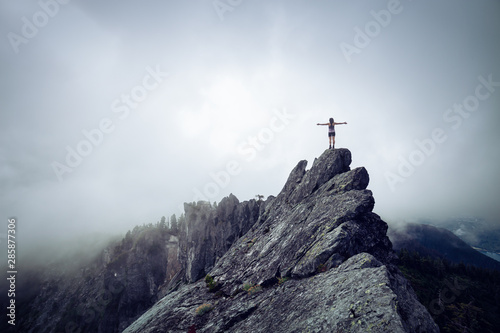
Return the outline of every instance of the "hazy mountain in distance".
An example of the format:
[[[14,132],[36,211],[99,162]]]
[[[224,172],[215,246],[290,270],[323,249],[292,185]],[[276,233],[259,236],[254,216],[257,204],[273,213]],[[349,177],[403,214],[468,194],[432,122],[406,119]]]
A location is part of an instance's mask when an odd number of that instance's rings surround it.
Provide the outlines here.
[[[422,255],[436,256],[450,261],[454,263],[461,263],[478,266],[484,268],[500,270],[500,263],[493,259],[481,253],[473,248],[449,230],[425,224],[409,223],[398,228],[391,227],[388,231],[388,235],[393,244],[393,248],[398,251],[405,248],[409,250],[414,250],[418,252]]]

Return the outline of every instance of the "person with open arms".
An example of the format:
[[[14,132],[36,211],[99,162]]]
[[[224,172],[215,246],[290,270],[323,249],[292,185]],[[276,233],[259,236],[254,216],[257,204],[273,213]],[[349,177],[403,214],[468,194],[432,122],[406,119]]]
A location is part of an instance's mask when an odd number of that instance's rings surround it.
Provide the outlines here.
[[[316,125],[326,125],[330,127],[328,127],[329,147],[330,149],[334,149],[335,141],[335,125],[347,124],[347,122],[338,123],[334,122],[334,118],[330,118],[328,123],[319,123]]]

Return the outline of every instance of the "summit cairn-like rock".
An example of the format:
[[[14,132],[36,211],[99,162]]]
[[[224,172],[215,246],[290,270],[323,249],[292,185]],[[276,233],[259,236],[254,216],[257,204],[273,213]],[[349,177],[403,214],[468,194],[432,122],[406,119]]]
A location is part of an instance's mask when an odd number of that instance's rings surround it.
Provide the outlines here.
[[[282,190],[276,197],[269,198],[261,207],[257,221],[217,260],[209,273],[218,286],[210,291],[204,280],[182,285],[176,290],[168,294],[127,328],[125,332],[219,332],[440,332],[423,305],[419,303],[410,285],[393,263],[395,255],[387,235],[387,224],[376,214],[372,212],[375,202],[371,191],[366,189],[369,181],[368,172],[362,167],[350,170],[351,154],[346,148],[326,151],[315,160],[310,170],[306,170],[307,161],[302,161],[294,168]],[[210,311],[200,315],[197,309],[203,304],[210,304]],[[212,266],[205,263],[203,271]],[[190,274],[191,279],[199,275]]]

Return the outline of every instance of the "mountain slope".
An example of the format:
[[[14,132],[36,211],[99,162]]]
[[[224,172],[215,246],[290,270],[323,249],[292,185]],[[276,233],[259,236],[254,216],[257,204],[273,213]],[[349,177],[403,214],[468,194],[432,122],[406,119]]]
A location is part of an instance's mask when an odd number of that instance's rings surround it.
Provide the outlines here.
[[[500,270],[500,262],[497,261],[477,251],[470,246],[450,231],[445,229],[423,224],[416,224],[410,223],[399,229],[389,228],[388,235],[392,242],[395,250],[399,250],[404,248],[418,252],[423,256],[429,255],[429,256],[442,258],[454,263],[461,263],[478,266],[483,268]]]
[[[439,332],[428,311],[418,302],[410,285],[392,262],[395,256],[387,235],[387,224],[372,212],[374,201],[371,191],[366,189],[370,177],[363,167],[350,170],[351,154],[347,149],[326,150],[313,164],[312,168],[306,172],[306,161],[299,162],[290,175],[283,189],[277,197],[268,200],[256,223],[217,261],[206,280],[183,285],[163,298],[123,332],[297,332],[306,331],[327,332],[338,331],[361,332]]]
[[[185,204],[186,216],[179,219],[179,227],[174,230],[163,225],[145,225],[128,232],[122,240],[111,243],[92,261],[87,261],[83,264],[75,258],[70,258],[71,270],[66,269],[67,261],[57,262],[50,266],[31,272],[25,269],[17,288],[22,292],[17,296],[19,318],[15,327],[11,326],[4,328],[10,332],[103,332],[107,333],[120,332],[154,304],[160,298],[181,283],[188,283],[204,276],[207,270],[212,268],[217,258],[223,255],[235,240],[247,231],[256,222],[261,207],[266,203],[253,200],[240,202],[235,196],[231,195],[224,199],[215,207],[208,203],[197,203]],[[93,252],[94,250],[84,248],[79,250]],[[0,303],[6,304],[4,300],[0,296]]]

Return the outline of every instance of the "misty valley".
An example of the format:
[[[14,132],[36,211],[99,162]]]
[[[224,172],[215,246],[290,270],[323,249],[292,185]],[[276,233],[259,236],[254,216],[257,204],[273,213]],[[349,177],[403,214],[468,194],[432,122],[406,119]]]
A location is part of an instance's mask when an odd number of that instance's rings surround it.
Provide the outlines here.
[[[90,235],[26,255],[16,281],[15,325],[5,327],[7,331],[24,332],[262,332],[266,331],[287,332],[300,328],[317,327],[326,332],[332,328],[360,332],[368,328],[380,332],[449,331],[468,326],[471,332],[494,332],[498,319],[500,263],[476,251],[471,245],[498,251],[498,230],[491,230],[484,221],[475,219],[450,219],[445,222],[424,219],[416,223],[388,225],[372,212],[374,201],[368,187],[369,175],[363,167],[350,170],[351,155],[348,149],[326,150],[306,171],[307,161],[300,161],[292,171],[282,191],[276,196],[239,201],[233,194],[216,203],[201,201],[184,204],[184,215],[165,217],[156,222],[134,227],[123,236]],[[283,320],[292,314],[298,320]]]

